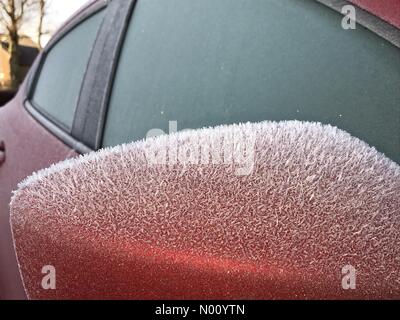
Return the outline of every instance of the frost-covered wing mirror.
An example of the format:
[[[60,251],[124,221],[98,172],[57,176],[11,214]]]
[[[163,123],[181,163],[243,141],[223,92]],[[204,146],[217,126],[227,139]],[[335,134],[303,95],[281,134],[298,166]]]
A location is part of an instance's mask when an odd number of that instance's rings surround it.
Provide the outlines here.
[[[226,126],[180,133],[104,150],[73,160],[69,160],[35,174],[19,185],[11,204],[11,222],[21,274],[29,298],[125,298],[129,299],[252,298],[400,298],[400,167],[365,143],[336,128],[315,123],[289,122]]]

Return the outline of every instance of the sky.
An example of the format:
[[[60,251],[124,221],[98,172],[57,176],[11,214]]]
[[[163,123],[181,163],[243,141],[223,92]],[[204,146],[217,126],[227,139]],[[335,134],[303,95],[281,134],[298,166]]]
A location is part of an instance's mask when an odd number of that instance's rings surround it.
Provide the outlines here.
[[[89,0],[50,0],[50,2],[48,10],[48,14],[45,20],[45,29],[53,33],[55,31],[75,12]],[[30,22],[25,25],[23,29],[23,33],[28,35],[32,38],[36,40],[37,37],[36,30],[37,27],[35,21]],[[47,36],[43,36],[43,44],[47,43],[51,36],[49,35]]]

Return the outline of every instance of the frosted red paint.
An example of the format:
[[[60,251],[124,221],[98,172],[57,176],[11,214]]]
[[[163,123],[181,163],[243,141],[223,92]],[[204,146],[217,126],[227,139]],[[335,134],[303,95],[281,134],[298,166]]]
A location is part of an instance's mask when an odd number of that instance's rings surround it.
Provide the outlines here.
[[[266,123],[193,131],[101,151],[77,160],[62,163],[32,176],[22,183],[11,204],[13,229],[19,262],[29,296],[34,299],[87,299],[100,298],[147,299],[291,299],[304,298],[313,299],[400,298],[400,271],[398,267],[400,227],[400,166],[361,141],[338,129],[317,124],[289,122],[277,124]],[[151,165],[145,150],[191,146],[217,145],[221,137],[231,137],[234,133],[256,138],[255,170],[248,176],[237,177],[231,165]],[[42,275],[36,271],[46,264],[55,265],[57,272],[57,290],[43,291],[39,285]],[[357,269],[357,290],[342,290],[341,268],[349,264]],[[235,143],[232,138],[223,143]]]
[[[353,3],[386,21],[400,29],[400,0],[349,0]]]

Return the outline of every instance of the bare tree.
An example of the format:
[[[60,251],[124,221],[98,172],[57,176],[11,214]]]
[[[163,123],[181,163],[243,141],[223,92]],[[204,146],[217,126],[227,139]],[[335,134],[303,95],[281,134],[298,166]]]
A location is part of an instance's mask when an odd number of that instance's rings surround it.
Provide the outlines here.
[[[4,31],[5,30],[8,37],[8,50],[10,57],[9,66],[10,64],[10,69],[11,85],[16,87],[21,79],[19,79],[19,47],[20,33],[21,29],[27,22],[31,23],[32,17],[37,17],[38,21],[37,34],[37,40],[39,48],[42,48],[42,37],[48,33],[48,32],[44,30],[44,21],[47,11],[49,0],[0,0],[0,25]]]
[[[18,77],[19,73],[19,39],[20,35],[19,32],[24,22],[26,16],[26,12],[28,8],[32,1],[30,0],[0,0],[0,22],[2,26],[6,31],[8,36],[8,51],[10,55],[10,67],[11,81],[13,86],[17,85],[19,81]]]

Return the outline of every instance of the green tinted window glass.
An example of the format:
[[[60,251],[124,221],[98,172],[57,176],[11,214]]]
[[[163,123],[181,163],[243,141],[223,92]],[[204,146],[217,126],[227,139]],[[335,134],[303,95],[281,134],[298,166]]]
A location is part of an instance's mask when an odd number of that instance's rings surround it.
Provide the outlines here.
[[[356,30],[345,30],[341,28],[342,15],[314,1],[283,0],[206,0],[198,1],[176,0],[138,0],[123,48],[111,98],[103,142],[106,147],[144,138],[149,130],[158,128],[168,132],[169,121],[177,120],[179,129],[194,128],[249,121],[276,120],[292,120],[317,121],[337,126],[364,140],[400,163],[400,50],[358,24]]]
[[[64,37],[51,49],[47,55],[39,76],[32,99],[35,106],[39,109],[58,121],[67,128],[71,128],[82,82],[86,68],[97,33],[104,14],[103,11],[89,18],[75,28]]]

